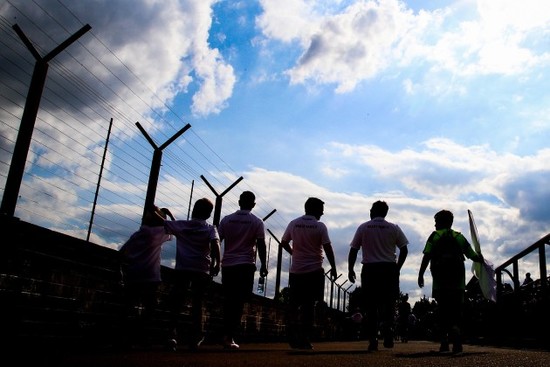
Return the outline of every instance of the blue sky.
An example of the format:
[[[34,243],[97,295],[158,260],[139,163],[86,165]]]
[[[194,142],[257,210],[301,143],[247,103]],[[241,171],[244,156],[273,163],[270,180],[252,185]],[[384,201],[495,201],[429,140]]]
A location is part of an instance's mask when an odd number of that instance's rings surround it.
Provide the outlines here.
[[[469,237],[467,210],[474,212],[485,258],[498,265],[549,232],[550,95],[548,85],[550,58],[550,4],[547,0],[508,1],[334,1],[279,0],[273,1],[143,0],[121,1],[9,0],[0,5],[4,33],[16,22],[36,44],[50,50],[88,22],[93,30],[59,57],[59,62],[91,85],[112,86],[110,92],[94,94],[98,101],[77,102],[78,90],[63,95],[76,97],[63,111],[48,98],[41,106],[44,122],[67,112],[66,123],[88,109],[105,118],[111,108],[126,119],[125,127],[115,127],[113,146],[105,182],[110,200],[99,205],[104,230],[109,226],[108,214],[115,212],[129,220],[111,233],[96,231],[92,237],[97,243],[116,248],[135,228],[147,181],[132,173],[134,153],[122,151],[134,144],[148,148],[132,123],[139,120],[159,143],[190,122],[193,131],[166,153],[161,180],[186,191],[190,181],[177,175],[179,152],[187,144],[208,153],[198,155],[207,163],[190,163],[198,194],[208,195],[198,176],[203,173],[216,182],[220,192],[240,175],[258,197],[257,214],[264,215],[276,207],[277,214],[265,224],[281,237],[286,223],[303,212],[303,201],[313,195],[326,201],[324,220],[334,243],[339,273],[347,274],[347,253],[355,228],[366,219],[373,200],[386,200],[391,208],[387,219],[400,225],[410,241],[410,253],[402,273],[402,289],[414,299],[430,293],[430,283],[421,291],[416,283],[422,248],[433,227],[433,215],[442,208],[455,212],[455,228]],[[0,77],[5,87],[0,104],[2,143],[2,183],[5,179],[30,72],[15,80],[7,62]],[[75,211],[67,218],[61,213],[51,217],[44,214],[56,206],[44,204],[60,195],[46,195],[39,201],[27,200],[24,192],[16,216],[82,237],[90,206],[74,200]],[[88,131],[86,143],[66,155],[100,153],[104,137],[104,124],[90,114],[82,131]],[[89,167],[83,158],[75,158],[70,165],[46,149],[35,149],[35,164],[46,158],[71,173]],[[186,212],[186,196],[177,197],[160,187],[158,202],[174,208],[181,218]],[[55,63],[50,72],[46,96],[53,95],[65,71]],[[5,60],[18,55],[32,64],[32,58],[25,48],[9,47],[2,51]],[[536,259],[529,257],[519,272],[538,274]],[[240,186],[227,199],[224,214],[234,210]],[[37,183],[45,187],[52,177],[42,177]],[[120,165],[128,167],[124,173],[114,174]],[[52,135],[34,135],[37,141]],[[166,264],[174,252],[167,251]],[[70,229],[61,224],[71,221]]]

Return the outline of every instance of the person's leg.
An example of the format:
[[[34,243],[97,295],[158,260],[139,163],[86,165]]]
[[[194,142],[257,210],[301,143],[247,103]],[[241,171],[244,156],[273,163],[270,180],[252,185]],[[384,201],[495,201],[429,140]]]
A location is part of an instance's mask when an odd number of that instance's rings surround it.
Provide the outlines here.
[[[464,301],[464,292],[461,290],[456,290],[451,296],[450,302],[449,319],[449,336],[453,345],[452,349],[453,353],[460,353],[463,351],[462,342],[462,329]]]
[[[153,336],[152,334],[154,321],[155,312],[158,305],[158,290],[160,283],[158,282],[146,282],[142,284],[141,296],[143,309],[141,316],[140,327],[140,338],[144,343],[149,344],[152,342]]]
[[[302,334],[300,339],[301,349],[312,349],[311,340],[313,334],[315,314],[315,307],[317,302],[322,302],[324,293],[324,272],[322,268],[318,270],[304,275],[303,295],[304,297],[302,304],[303,309],[302,314]]]
[[[380,264],[376,278],[380,280],[377,293],[381,301],[379,311],[382,322],[382,328],[384,339],[384,347],[391,348],[394,346],[395,310],[396,301],[399,293],[399,274],[396,264],[392,263],[388,263],[386,264]]]
[[[441,343],[440,348],[440,352],[445,352],[449,351],[449,334],[451,326],[451,301],[448,290],[439,290],[436,295],[436,299],[438,306],[438,321],[440,332],[440,337]]]
[[[138,329],[136,307],[139,303],[139,287],[132,283],[127,282],[124,287],[123,293],[124,300],[124,304],[122,316],[122,324],[121,347],[126,348],[131,347],[136,340],[136,336]]]
[[[226,338],[233,338],[233,333],[236,315],[237,311],[236,310],[238,301],[236,295],[236,282],[238,281],[238,277],[236,276],[235,267],[222,267],[221,274],[222,272],[223,300],[223,313],[224,319],[223,324],[224,342]]]
[[[361,285],[362,283],[361,296],[362,303],[366,318],[365,325],[365,329],[366,335],[369,341],[369,345],[368,350],[373,351],[378,350],[378,339],[377,341],[378,333],[378,308],[376,296],[373,290],[372,273],[371,265],[364,264],[361,273]]]
[[[234,338],[240,328],[244,305],[252,293],[254,280],[255,266],[252,264],[245,264],[222,268],[222,281],[224,293],[224,346],[233,349],[238,349],[239,345],[235,343]]]
[[[180,323],[180,315],[183,302],[188,298],[188,292],[191,282],[188,272],[181,270],[176,270],[174,274],[174,283],[169,296],[170,322],[167,339],[167,347],[174,350],[176,349],[177,343],[182,341],[181,337],[185,334],[182,329]]]
[[[311,339],[313,332],[313,328],[315,312],[315,300],[309,296],[302,304],[302,317],[301,328],[299,334],[299,343],[301,349],[312,349]]]
[[[208,274],[200,272],[189,272],[191,279],[190,291],[191,293],[191,328],[188,342],[191,349],[195,349],[199,347],[202,342],[203,338],[202,322],[203,318],[203,302],[204,296],[209,286],[211,278]]]
[[[304,288],[303,274],[289,273],[289,301],[286,315],[287,325],[287,336],[289,344],[292,348],[300,348],[301,339],[301,331],[303,319],[302,320],[303,305],[305,301],[304,296],[305,289]]]

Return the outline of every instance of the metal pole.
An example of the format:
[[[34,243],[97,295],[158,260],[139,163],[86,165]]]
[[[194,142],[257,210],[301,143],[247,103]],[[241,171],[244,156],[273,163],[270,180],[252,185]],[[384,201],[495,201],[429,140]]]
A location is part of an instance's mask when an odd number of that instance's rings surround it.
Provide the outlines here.
[[[13,28],[34,57],[36,61],[22,117],[20,126],[13,153],[9,171],[0,208],[0,213],[10,216],[14,215],[17,201],[23,177],[26,162],[42,94],[45,84],[48,68],[48,62],[92,27],[86,25],[58,46],[52,51],[42,58],[29,40],[16,23]]]
[[[548,288],[548,286],[547,281],[548,283],[546,264],[546,255],[545,248],[546,244],[541,244],[539,247],[539,265],[540,277],[542,292],[543,295],[546,295],[546,292]]]
[[[194,180],[192,180],[192,182],[190,196],[187,215],[187,219],[188,221],[190,217],[190,213],[192,205],[192,199],[194,187]]]
[[[151,166],[146,197],[142,217],[142,224],[146,213],[146,209],[154,205],[156,192],[161,165],[162,157],[162,151],[171,143],[192,126],[189,124],[186,125],[159,147],[154,142],[139,123],[140,122],[136,122],[136,125],[154,149],[153,159]]]
[[[269,240],[269,245],[267,249],[266,250],[266,267],[268,267],[269,263],[270,250],[271,242],[271,237]],[[267,286],[268,280],[266,276],[263,281],[264,281],[264,285],[263,296],[266,297],[267,295]],[[276,209],[273,209],[270,213],[265,216],[262,220],[264,222],[272,215],[276,212]],[[254,256],[256,264],[257,264],[257,250]]]
[[[201,176],[200,176],[202,180],[203,180],[216,196],[214,216],[213,221],[213,225],[218,226],[220,221],[222,204],[222,197],[242,180],[243,178],[242,176],[240,177],[231,185],[223,192],[221,194],[217,194],[216,190],[213,187],[206,179],[202,174]]]
[[[266,267],[269,267],[270,255],[271,241],[271,237],[270,237],[268,242],[266,258]],[[266,275],[264,289],[264,297],[267,296],[268,284],[268,280]]]
[[[99,173],[98,182],[96,188],[93,204],[91,216],[86,241],[89,242],[92,227],[94,218],[98,195],[99,192],[102,175],[105,160],[108,149],[108,145],[110,137],[113,122],[113,118],[111,118],[108,130],[106,141]]]
[[[270,213],[265,216],[265,217],[261,220],[265,222],[268,218],[276,212],[276,209],[273,209]]]
[[[349,281],[348,280],[347,278],[342,284],[338,285],[338,295],[337,306],[337,310],[340,310],[340,291],[345,283]]]
[[[278,298],[280,294],[280,280],[281,276],[282,260],[282,249],[281,242],[277,238],[272,232],[270,229],[267,229],[268,232],[272,237],[278,244],[277,266],[276,275],[275,292],[274,299],[278,299]]]
[[[348,290],[354,285],[352,283],[349,287],[344,290],[344,293],[343,308],[344,313],[346,310],[346,302],[347,294],[349,294]]]
[[[330,304],[330,308],[333,308],[333,304],[334,290],[334,285],[337,279],[341,277],[342,275],[343,274],[339,274],[334,280],[331,280],[331,291]]]

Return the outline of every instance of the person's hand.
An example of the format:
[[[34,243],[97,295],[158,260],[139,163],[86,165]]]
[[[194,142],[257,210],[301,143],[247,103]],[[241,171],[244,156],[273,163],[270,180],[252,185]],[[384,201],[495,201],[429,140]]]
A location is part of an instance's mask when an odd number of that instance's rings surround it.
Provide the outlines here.
[[[337,278],[338,277],[336,268],[332,267],[334,268],[331,268],[330,272],[330,276],[333,281],[335,281]]]
[[[265,278],[268,274],[268,271],[266,266],[264,265],[262,265],[260,269],[260,276]]]
[[[217,264],[213,264],[210,269],[210,276],[215,277],[219,274],[220,268],[220,267],[219,263],[215,263]]]
[[[419,275],[418,278],[418,284],[420,288],[423,288],[424,286],[424,279],[423,275]]]
[[[356,277],[355,271],[353,270],[349,270],[348,275],[348,279],[351,283],[355,283]]]

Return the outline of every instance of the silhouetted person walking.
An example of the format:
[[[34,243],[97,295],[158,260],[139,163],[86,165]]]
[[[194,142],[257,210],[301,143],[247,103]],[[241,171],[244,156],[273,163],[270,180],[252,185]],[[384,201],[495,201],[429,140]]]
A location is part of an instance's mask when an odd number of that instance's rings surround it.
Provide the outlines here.
[[[449,352],[449,343],[453,344],[452,353],[462,353],[463,349],[461,334],[463,315],[465,287],[465,275],[464,256],[474,261],[479,262],[483,261],[482,257],[475,252],[465,237],[461,233],[451,229],[454,217],[451,211],[442,210],[435,214],[435,230],[429,237],[423,251],[423,256],[418,277],[418,285],[422,288],[424,284],[424,274],[429,263],[433,281],[432,288],[432,296],[436,299],[439,309],[439,324],[442,335],[441,339],[440,352]]]
[[[123,277],[125,306],[124,311],[124,336],[122,342],[124,346],[130,346],[135,343],[145,346],[150,344],[152,324],[155,310],[158,303],[158,290],[161,283],[161,247],[165,242],[170,240],[171,236],[165,233],[164,226],[164,219],[168,216],[174,221],[174,217],[167,208],[160,209],[154,206],[146,210],[140,229],[133,233],[120,249],[121,261],[121,269]],[[142,311],[138,312],[137,307],[142,307]]]
[[[324,288],[323,250],[331,266],[330,275],[332,281],[336,279],[337,273],[334,254],[326,225],[319,220],[324,213],[324,202],[317,198],[310,197],[305,201],[305,215],[292,220],[288,225],[282,237],[281,246],[292,255],[292,261],[289,273],[289,303],[287,333],[290,347],[297,349],[313,349],[310,339],[313,327],[315,303],[323,300]]]
[[[206,221],[210,216],[214,207],[212,202],[206,198],[201,198],[196,201],[193,208],[191,220],[165,221],[166,232],[175,236],[177,240],[174,288],[170,297],[172,317],[172,334],[169,342],[172,348],[176,349],[177,341],[184,334],[179,326],[180,313],[182,305],[187,299],[189,292],[191,297],[191,329],[186,334],[186,342],[192,350],[200,347],[203,339],[202,331],[203,297],[213,277],[217,275],[220,269],[220,245],[217,229]]]
[[[368,351],[378,351],[378,337],[379,325],[381,324],[384,341],[384,347],[391,349],[394,345],[394,327],[395,305],[399,292],[399,274],[408,254],[408,240],[398,225],[388,222],[385,218],[389,209],[387,203],[383,201],[375,201],[372,206],[370,212],[371,220],[363,223],[358,227],[350,245],[350,249],[348,257],[348,280],[355,284],[356,276],[354,268],[359,249],[362,251],[361,292],[361,301],[366,312],[366,331],[369,342]],[[399,256],[395,253],[399,250]]]
[[[239,329],[244,305],[253,292],[254,276],[256,269],[256,249],[261,263],[259,276],[264,277],[268,274],[266,260],[266,249],[264,224],[262,220],[250,212],[255,207],[255,194],[249,191],[245,191],[240,195],[239,202],[240,209],[235,212],[224,217],[220,222],[218,230],[223,245],[222,272],[222,282],[224,298],[224,333],[223,344],[226,349],[238,349],[239,345],[234,341],[234,337]]]

